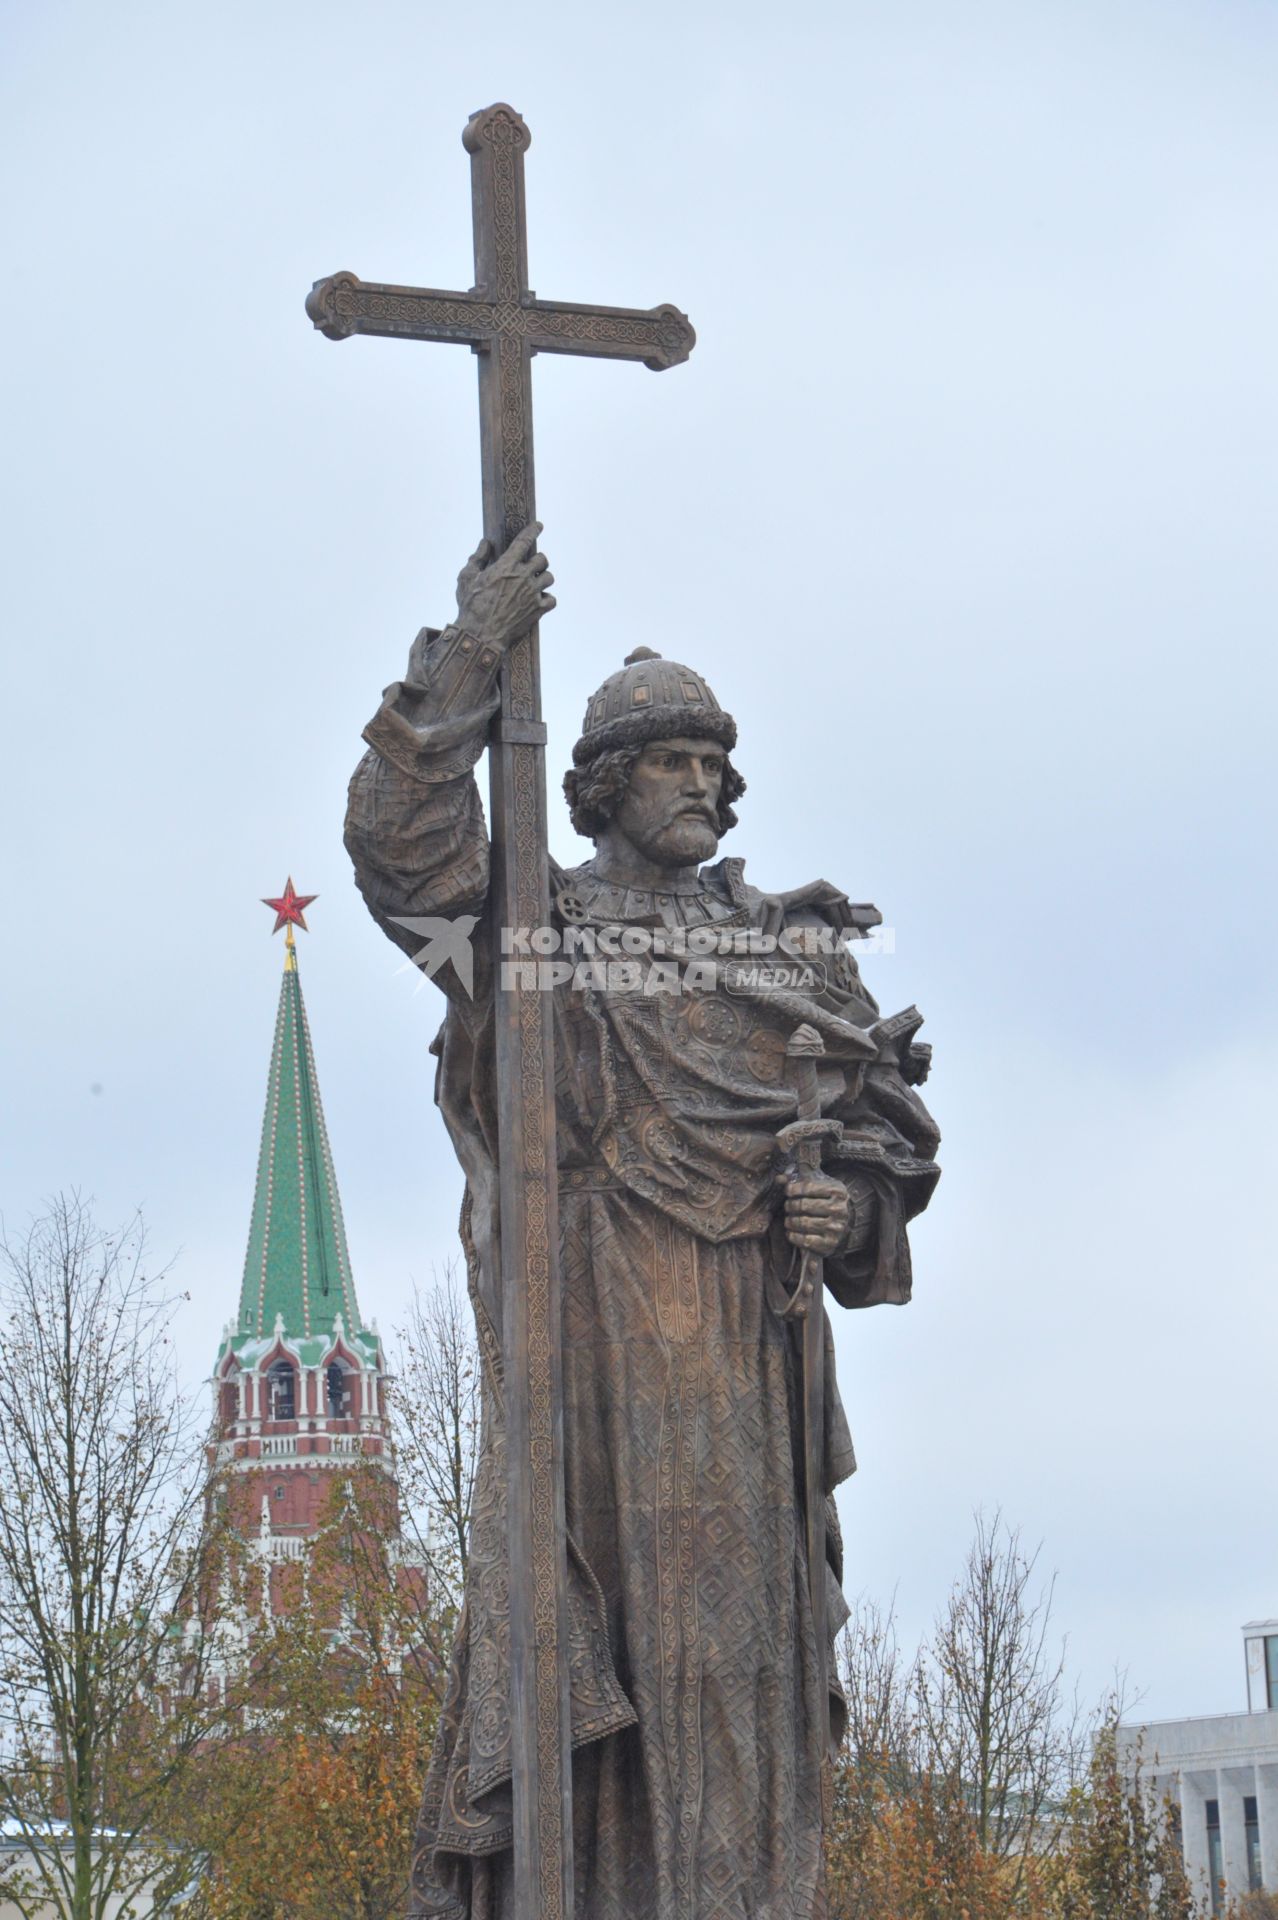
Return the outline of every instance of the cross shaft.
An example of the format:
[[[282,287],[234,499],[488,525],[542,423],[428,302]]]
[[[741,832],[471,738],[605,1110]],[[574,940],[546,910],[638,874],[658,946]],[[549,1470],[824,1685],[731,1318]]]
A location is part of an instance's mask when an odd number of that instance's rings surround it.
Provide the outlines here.
[[[551,996],[526,985],[496,990],[495,1018],[504,1405],[507,1429],[514,1857],[516,1920],[570,1920],[574,1910],[560,1292]],[[531,135],[515,110],[499,103],[472,117],[462,136],[471,159],[476,285],[467,293],[363,282],[345,271],[315,284],[305,306],[315,326],[333,340],[361,334],[470,345],[478,356],[484,532],[498,553],[535,517],[530,361],[537,351],[638,360],[658,371],[687,359],[696,337],[686,317],[671,305],[641,310],[538,300],[528,287],[523,160]],[[545,765],[536,626],[506,656],[490,751],[492,866],[489,931],[497,954],[501,928],[545,925],[549,916]]]

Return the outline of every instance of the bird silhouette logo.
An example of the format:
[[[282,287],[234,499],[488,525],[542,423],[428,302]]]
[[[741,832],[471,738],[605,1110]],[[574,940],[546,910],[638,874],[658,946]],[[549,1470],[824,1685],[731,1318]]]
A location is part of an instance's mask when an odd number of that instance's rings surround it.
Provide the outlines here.
[[[473,998],[474,958],[471,938],[480,916],[463,915],[453,919],[428,916],[389,916],[393,923],[425,939],[426,944],[410,958],[428,978],[434,978],[446,962],[451,961],[456,975],[468,998]]]

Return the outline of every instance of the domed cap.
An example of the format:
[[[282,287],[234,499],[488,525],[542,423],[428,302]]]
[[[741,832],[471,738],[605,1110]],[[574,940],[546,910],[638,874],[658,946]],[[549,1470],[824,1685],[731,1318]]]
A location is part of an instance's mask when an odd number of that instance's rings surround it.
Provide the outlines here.
[[[584,767],[601,753],[620,747],[640,745],[656,739],[686,737],[715,739],[728,751],[737,744],[736,722],[721,707],[704,678],[686,666],[664,659],[655,651],[642,645],[627,656],[622,670],[607,678],[588,703],[581,736],[573,750],[574,765]]]

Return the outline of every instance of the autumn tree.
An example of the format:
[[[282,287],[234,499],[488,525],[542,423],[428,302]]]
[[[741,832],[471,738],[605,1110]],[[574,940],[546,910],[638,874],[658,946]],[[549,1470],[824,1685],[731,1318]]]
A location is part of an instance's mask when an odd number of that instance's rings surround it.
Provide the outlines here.
[[[1027,1549],[1019,1531],[996,1512],[991,1518],[980,1512],[968,1555],[916,1670],[915,1691],[931,1769],[964,1784],[980,1849],[1017,1863],[1041,1849],[1079,1767],[1084,1743],[1078,1710],[1065,1691],[1065,1646],[1054,1638],[1052,1624],[1054,1577],[1038,1583],[1039,1549]]]
[[[913,1655],[901,1652],[893,1613],[863,1602],[854,1613],[840,1651],[840,1675],[848,1706],[849,1736],[836,1764],[827,1850],[829,1920],[1190,1920],[1195,1913],[1171,1811],[1152,1802],[1139,1772],[1121,1770],[1116,1740],[1121,1703],[1114,1699],[1084,1722],[1065,1686],[1064,1661],[1051,1632],[1052,1581],[1037,1578],[1037,1554],[1024,1549],[1019,1532],[998,1517],[978,1518],[973,1545],[930,1639]]]
[[[467,1541],[478,1452],[480,1420],[480,1365],[468,1300],[451,1260],[427,1290],[415,1289],[405,1325],[397,1330],[390,1404],[397,1468],[406,1511],[427,1549],[432,1580],[459,1607],[467,1563]]]
[[[967,1782],[952,1766],[952,1745],[938,1743],[925,1692],[924,1652],[903,1655],[892,1611],[864,1602],[856,1609],[840,1650],[840,1676],[848,1709],[848,1736],[836,1766],[827,1844],[827,1897],[831,1920],[994,1920],[1037,1914],[1014,1868],[981,1844]]]
[[[910,1799],[917,1777],[917,1727],[913,1709],[913,1674],[901,1651],[894,1611],[864,1600],[857,1606],[839,1648],[839,1678],[847,1705],[847,1734],[833,1774],[833,1793],[827,1829],[828,1899],[837,1920],[874,1920],[889,1896],[887,1858],[891,1848],[887,1829],[890,1818]]]
[[[198,1418],[183,1402],[175,1374],[171,1328],[177,1304],[163,1273],[149,1266],[141,1218],[114,1232],[102,1231],[78,1196],[62,1196],[22,1235],[0,1239],[0,1378],[4,1383],[4,1417],[0,1421],[0,1694],[3,1735],[0,1812],[24,1845],[4,1892],[22,1912],[101,1920],[110,1904],[169,1897],[188,1877],[191,1862],[179,1846],[155,1843],[156,1819],[209,1725],[199,1646],[185,1647],[180,1634],[202,1580],[203,1459]]]
[[[246,1543],[239,1581],[245,1620],[232,1726],[202,1753],[196,1784],[176,1811],[186,1845],[199,1844],[209,1867],[191,1909],[192,1920],[384,1920],[401,1913],[407,1896],[412,1834],[437,1714],[452,1613],[434,1597],[418,1554],[404,1550],[395,1517],[393,1487],[379,1466],[369,1463],[334,1474],[321,1521],[304,1561],[286,1566],[269,1605],[264,1573],[255,1574],[252,1541]]]
[[[1051,1877],[1052,1913],[1061,1920],[1194,1920],[1197,1911],[1170,1808],[1152,1801],[1138,1763],[1126,1768],[1120,1763],[1117,1738],[1119,1715],[1117,1702],[1110,1703],[1096,1737],[1086,1776],[1069,1797],[1065,1843]]]

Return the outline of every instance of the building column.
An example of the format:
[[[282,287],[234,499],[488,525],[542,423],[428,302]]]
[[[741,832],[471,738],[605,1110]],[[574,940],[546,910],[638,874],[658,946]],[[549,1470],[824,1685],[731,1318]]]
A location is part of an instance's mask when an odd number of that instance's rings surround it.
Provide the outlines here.
[[[1210,1912],[1210,1863],[1206,1824],[1206,1801],[1211,1798],[1219,1798],[1219,1784],[1215,1768],[1181,1772],[1181,1822],[1186,1870],[1194,1896],[1206,1912]]]
[[[1278,1890],[1278,1763],[1263,1763],[1256,1767],[1256,1787],[1260,1833],[1263,1885],[1270,1890]]]
[[[1248,1892],[1248,1868],[1245,1836],[1244,1797],[1255,1792],[1255,1768],[1248,1766],[1219,1768],[1221,1832],[1224,1870],[1228,1895],[1236,1900]]]

